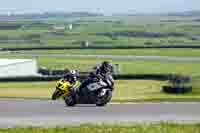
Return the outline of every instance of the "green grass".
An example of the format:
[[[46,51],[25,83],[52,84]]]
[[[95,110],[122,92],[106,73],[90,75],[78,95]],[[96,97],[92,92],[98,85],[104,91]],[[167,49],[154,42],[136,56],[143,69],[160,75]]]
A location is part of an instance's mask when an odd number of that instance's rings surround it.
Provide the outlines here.
[[[110,61],[114,64],[119,64],[120,66],[121,72],[119,73],[132,74],[170,74],[174,73],[176,74],[195,75],[199,75],[200,73],[199,69],[200,67],[200,62],[176,62],[156,61],[147,61],[127,60],[120,60],[114,59],[116,60],[109,59],[103,58],[105,59],[89,58],[72,58],[66,57],[62,58],[50,57],[38,57],[37,60],[39,67],[45,67],[51,69],[62,69],[66,68],[73,69],[77,69],[84,72],[85,71],[91,71],[92,68],[99,63],[106,60]],[[11,57],[14,55],[4,54],[0,54],[0,58],[26,58],[30,59],[33,57],[27,56],[21,56]]]
[[[169,73],[184,74],[189,75],[200,74],[199,70],[200,66],[200,63],[188,62],[169,62],[149,61],[138,61],[118,60],[112,60],[108,59],[114,64],[120,64],[121,69],[121,73],[136,74],[150,74],[154,73],[156,74]],[[77,69],[81,71],[90,71],[92,67],[93,67],[97,64],[107,59],[97,59],[93,58],[87,59],[70,58],[72,59],[66,58],[56,58],[39,58],[38,61],[40,66],[43,66],[48,68],[52,68],[56,69],[63,68]]]
[[[193,44],[200,45],[200,40],[192,40],[191,37],[158,37],[160,38],[154,37],[125,37],[121,36],[114,39],[110,37],[104,36],[99,36],[95,34],[97,33],[127,31],[134,31],[157,32],[166,33],[175,32],[184,33],[196,35],[200,35],[199,24],[191,21],[192,18],[183,18],[191,20],[183,23],[169,23],[165,22],[165,23],[160,22],[161,18],[157,17],[122,17],[114,18],[115,21],[120,21],[120,23],[112,22],[103,22],[103,20],[112,20],[112,18],[105,17],[100,19],[97,18],[92,18],[98,22],[91,22],[90,19],[82,18],[79,20],[83,20],[86,22],[80,22],[76,21],[73,23],[77,24],[72,31],[67,30],[63,31],[64,35],[50,35],[49,32],[53,32],[56,30],[51,30],[50,25],[46,23],[44,24],[32,24],[31,26],[32,21],[26,22],[12,22],[12,25],[19,24],[29,28],[23,28],[16,30],[0,30],[0,37],[10,36],[10,38],[17,37],[19,38],[26,35],[36,34],[40,34],[41,36],[40,40],[43,44],[35,44],[27,43],[26,45],[22,44],[18,44],[12,43],[6,44],[0,43],[0,47],[10,47],[14,48],[27,47],[60,46],[69,46],[80,45],[80,41],[87,40],[94,43],[94,45],[103,45],[122,46],[133,45],[131,46],[140,45],[144,46],[147,43],[152,43],[149,45],[170,45],[189,44]],[[59,22],[61,25],[63,24],[67,25],[67,22],[63,21]],[[48,23],[56,24],[56,22],[50,22]],[[155,21],[154,23],[150,23],[151,20]],[[5,22],[1,24],[7,25]],[[164,19],[170,19],[169,17]]]
[[[63,55],[67,54],[84,55],[90,55],[88,54],[95,55],[134,55],[132,56],[136,55],[138,56],[139,55],[144,56],[142,55],[151,56],[168,56],[185,57],[200,57],[200,49],[107,49],[103,50],[93,49],[84,49],[80,50],[40,50],[22,51],[17,51],[16,55],[17,54],[59,54]],[[15,55],[15,52],[13,52],[12,55]],[[1,56],[1,52],[0,54]]]
[[[136,74],[147,74],[158,73],[156,74],[165,73],[169,73],[184,74],[191,75],[196,74],[200,74],[199,70],[200,66],[200,63],[198,62],[169,62],[149,61],[139,61],[119,60],[104,59],[86,58],[82,59],[74,58],[39,58],[38,61],[40,66],[44,66],[48,68],[63,68],[78,69],[81,71],[90,71],[92,67],[99,63],[100,63],[105,60],[109,60],[110,61],[114,64],[120,64],[121,69],[121,73]]]
[[[160,124],[130,124],[124,125],[126,124],[110,125],[104,125],[106,124],[100,125],[96,125],[86,124],[78,126],[71,126],[52,128],[35,128],[31,127],[27,128],[18,128],[0,129],[0,132],[3,133],[14,133],[12,132],[19,133],[64,133],[199,133],[200,131],[200,125],[198,124],[178,124],[162,123]]]
[[[26,35],[39,34],[41,35],[41,44],[16,44],[12,43],[6,44],[0,44],[0,48],[5,47],[14,47],[18,48],[20,47],[61,46],[79,46],[81,40],[88,40],[97,44],[95,45],[111,45],[115,46],[118,45],[122,46],[129,45],[145,45],[146,42],[150,42],[154,45],[163,45],[168,44],[172,45],[185,44],[200,44],[200,40],[194,41],[187,37],[170,37],[156,38],[134,37],[117,37],[115,40],[109,37],[93,35],[96,33],[103,32],[126,31],[140,31],[169,33],[170,32],[182,32],[191,34],[200,35],[200,31],[198,27],[193,25],[200,25],[190,21],[191,17],[187,22],[169,23],[163,23],[159,22],[161,18],[151,19],[153,18],[145,18],[136,17],[138,19],[133,19],[134,17],[128,18],[123,17],[121,18],[114,18],[123,22],[119,24],[99,22],[85,22],[74,28],[74,31],[64,31],[64,35],[51,35],[47,32],[53,32],[46,27],[40,30],[40,26],[29,27],[28,29],[10,30],[0,30],[0,36],[21,37]],[[120,64],[121,69],[121,73],[136,74],[161,74],[171,73],[191,75],[199,75],[200,62],[170,62],[148,61],[113,60],[109,59],[83,58],[85,59],[75,58],[67,58],[41,57],[37,59],[39,67],[45,67],[51,69],[65,69],[63,68],[78,69],[81,71],[90,71],[92,67],[104,60],[108,60],[115,64]],[[200,101],[199,93],[199,84],[196,80],[193,84],[195,87],[193,93],[182,95],[168,95],[160,92],[160,89],[164,82],[152,81],[123,81],[117,81],[113,99],[115,101],[153,101],[157,100],[159,101],[172,100],[170,101],[179,100],[183,100]],[[47,51],[22,51],[22,53],[33,53],[37,54],[41,53],[54,54],[52,53],[65,54],[96,54],[127,55],[148,55],[171,56],[179,56],[177,57],[189,56],[200,57],[200,50],[196,49],[153,49],[149,50],[143,49],[138,49],[136,50],[91,50]],[[49,98],[55,86],[55,82],[44,82],[16,83],[10,82],[12,83],[0,83],[0,97],[22,97]],[[33,58],[29,56],[16,56],[16,53],[4,53],[0,53],[0,58]],[[21,22],[26,25],[31,23]],[[150,20],[155,22],[148,24]],[[170,19],[169,17],[164,19]],[[185,17],[180,19],[186,19]]]
[[[200,101],[200,87],[199,80],[196,81],[192,83],[193,87],[193,92],[188,94],[180,95],[178,95],[166,94],[161,91],[162,86],[167,84],[166,82],[162,81],[140,80],[118,80],[120,81],[115,81],[115,88],[112,101],[115,102],[133,102],[154,101]],[[52,82],[15,82],[1,83],[0,86],[0,98],[30,98],[49,99],[54,91],[56,82],[54,81]]]

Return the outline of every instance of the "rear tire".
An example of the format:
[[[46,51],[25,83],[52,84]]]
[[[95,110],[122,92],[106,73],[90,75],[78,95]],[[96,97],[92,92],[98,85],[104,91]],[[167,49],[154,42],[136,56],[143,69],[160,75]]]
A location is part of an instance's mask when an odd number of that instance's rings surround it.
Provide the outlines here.
[[[76,99],[76,98],[70,95],[71,96],[66,96],[64,99],[66,106],[72,107],[76,105],[77,104]]]

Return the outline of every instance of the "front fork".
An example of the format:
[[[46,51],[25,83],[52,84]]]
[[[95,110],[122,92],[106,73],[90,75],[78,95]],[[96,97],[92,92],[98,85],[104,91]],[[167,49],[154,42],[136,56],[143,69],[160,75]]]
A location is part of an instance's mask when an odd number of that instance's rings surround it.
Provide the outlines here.
[[[109,89],[103,89],[99,92],[98,97],[103,97],[106,93],[108,90]]]

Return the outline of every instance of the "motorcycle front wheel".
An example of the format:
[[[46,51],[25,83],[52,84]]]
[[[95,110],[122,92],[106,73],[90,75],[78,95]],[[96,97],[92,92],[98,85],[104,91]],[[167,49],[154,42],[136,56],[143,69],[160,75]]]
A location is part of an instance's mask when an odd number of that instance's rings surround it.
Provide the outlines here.
[[[57,99],[63,95],[63,92],[61,90],[57,89],[53,92],[51,99],[54,100],[56,100]]]
[[[96,102],[96,106],[103,106],[107,105],[107,102],[108,104],[111,100],[112,96],[112,91],[111,90],[107,90],[104,96],[101,97],[97,97]],[[100,93],[101,93],[101,92],[100,91]]]

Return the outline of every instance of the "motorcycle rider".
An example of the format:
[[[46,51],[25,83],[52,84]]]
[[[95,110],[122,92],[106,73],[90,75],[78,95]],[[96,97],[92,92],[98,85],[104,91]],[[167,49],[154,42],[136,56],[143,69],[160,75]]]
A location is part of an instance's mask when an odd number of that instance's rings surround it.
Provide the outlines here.
[[[75,90],[76,92],[77,87],[79,87],[80,83],[78,80],[77,75],[78,77],[78,71],[74,70],[70,70],[64,74],[63,78],[58,81],[56,85],[56,87],[61,89],[61,90],[65,89],[64,90],[68,91],[73,95],[75,95]]]
[[[103,62],[99,65],[98,65],[94,68],[95,70],[91,72],[90,73],[87,79],[82,82],[80,87],[79,88],[79,94],[82,94],[87,95],[86,92],[88,90],[83,89],[89,84],[95,82],[100,80],[100,79],[107,83],[112,90],[114,89],[114,81],[112,76],[113,70],[113,66],[111,62],[105,61]]]
[[[103,62],[98,66],[95,67],[95,71],[90,73],[90,77],[96,77],[103,80],[105,82],[109,84],[112,88],[113,90],[114,81],[112,76],[113,72],[113,66],[111,62],[105,61]]]

